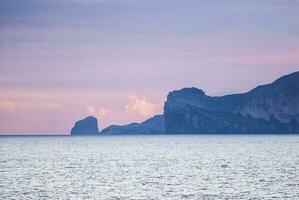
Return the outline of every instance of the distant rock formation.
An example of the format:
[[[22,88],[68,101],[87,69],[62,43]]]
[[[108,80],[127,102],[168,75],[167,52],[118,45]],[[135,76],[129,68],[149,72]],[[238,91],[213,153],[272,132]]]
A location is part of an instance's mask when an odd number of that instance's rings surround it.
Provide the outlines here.
[[[278,133],[282,134],[299,133],[299,71],[282,77],[270,84],[259,86],[252,90],[246,93],[229,95],[217,97],[207,96],[202,90],[195,88],[185,88],[178,90],[169,93],[165,102],[163,115],[157,115],[141,123],[133,123],[121,126],[117,125],[113,125],[101,131],[101,135],[132,134],[205,134],[239,134],[243,133],[266,134],[270,133],[274,134]],[[72,135],[77,135],[98,134],[97,119],[91,116],[77,122],[72,130]]]
[[[84,119],[77,121],[71,131],[71,135],[97,135],[99,134],[98,123],[97,118],[96,118],[92,116],[89,116]]]
[[[169,93],[164,107],[165,129],[167,134],[190,133],[279,133],[299,133],[299,72],[296,72],[282,77],[270,84],[266,85],[260,86],[246,93],[240,94],[228,95],[220,97],[211,97],[206,95],[202,90],[195,88],[186,88]]]
[[[164,119],[163,115],[157,115],[141,123],[133,123],[126,125],[121,126],[119,125],[114,125],[107,127],[109,128],[103,129],[100,133],[100,134],[105,135],[111,135],[130,134],[161,134],[165,133],[165,130]]]

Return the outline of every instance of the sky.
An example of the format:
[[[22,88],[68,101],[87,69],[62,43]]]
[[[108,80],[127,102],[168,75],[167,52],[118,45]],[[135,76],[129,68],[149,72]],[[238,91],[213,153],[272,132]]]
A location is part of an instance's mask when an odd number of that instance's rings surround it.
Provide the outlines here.
[[[258,85],[269,83],[281,76],[299,70],[299,0],[253,0],[249,1],[225,0],[81,0],[0,0],[0,134],[68,134],[75,121],[90,115],[98,117],[101,129],[113,124],[124,124],[132,122],[140,122],[152,116],[163,112],[163,106],[168,92],[185,87],[197,87],[202,89],[209,95],[217,96],[248,91]]]

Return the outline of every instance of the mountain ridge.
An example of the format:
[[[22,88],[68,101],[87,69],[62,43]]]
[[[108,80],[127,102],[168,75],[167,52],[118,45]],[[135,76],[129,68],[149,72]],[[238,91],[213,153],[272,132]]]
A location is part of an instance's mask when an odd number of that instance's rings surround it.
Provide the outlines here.
[[[165,132],[164,127],[165,127],[164,123],[164,119],[163,115],[155,115],[155,116],[140,123],[132,123],[125,125],[112,125],[104,129],[100,132],[100,134],[111,135],[130,134],[160,134]]]
[[[157,115],[140,123],[133,123],[121,126],[117,125],[113,125],[106,128],[99,133],[102,135],[128,134],[173,134],[190,133],[194,134],[209,133],[299,133],[299,71],[283,76],[268,84],[258,86],[246,92],[237,94],[232,94],[220,96],[212,96],[206,95],[204,91],[195,87],[184,88],[170,92],[164,105],[164,111],[162,115]]]
[[[215,133],[232,132],[248,133],[255,132],[265,132],[269,133],[288,132],[292,132],[293,128],[284,125],[292,122],[294,124],[299,121],[299,71],[294,73],[284,76],[269,84],[259,86],[245,93],[220,96],[215,97],[207,96],[201,89],[188,88],[184,88],[180,90],[176,90],[168,94],[164,109],[166,132],[171,133],[175,132],[180,133],[193,133],[206,131]],[[232,115],[238,116],[242,122],[236,123],[236,121],[232,121]],[[219,120],[220,115],[227,115]],[[277,119],[276,123],[272,119]],[[258,124],[257,120],[261,121]],[[210,113],[208,116],[207,111]]]

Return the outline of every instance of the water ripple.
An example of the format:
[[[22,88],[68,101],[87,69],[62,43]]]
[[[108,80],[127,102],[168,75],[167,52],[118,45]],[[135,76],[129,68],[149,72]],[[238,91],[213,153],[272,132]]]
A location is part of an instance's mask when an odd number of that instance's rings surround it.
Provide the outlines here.
[[[299,199],[299,136],[195,136],[127,136],[91,137],[0,137],[0,199],[154,199]]]

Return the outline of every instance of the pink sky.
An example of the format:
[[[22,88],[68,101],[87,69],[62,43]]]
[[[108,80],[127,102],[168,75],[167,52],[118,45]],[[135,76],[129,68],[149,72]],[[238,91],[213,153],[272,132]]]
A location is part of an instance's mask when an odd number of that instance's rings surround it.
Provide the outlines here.
[[[243,4],[239,1],[231,0],[224,4],[219,1],[105,1],[74,1],[70,7],[70,1],[37,1],[31,0],[24,2],[16,0],[3,0],[0,4],[0,22],[0,134],[65,134],[69,132],[74,122],[89,115],[99,117],[101,129],[112,124],[123,124],[142,121],[152,116],[163,112],[163,105],[169,91],[192,86],[203,89],[208,95],[220,95],[247,91],[258,85],[269,83],[281,76],[299,70],[299,5],[297,1],[262,1],[254,0]]]

